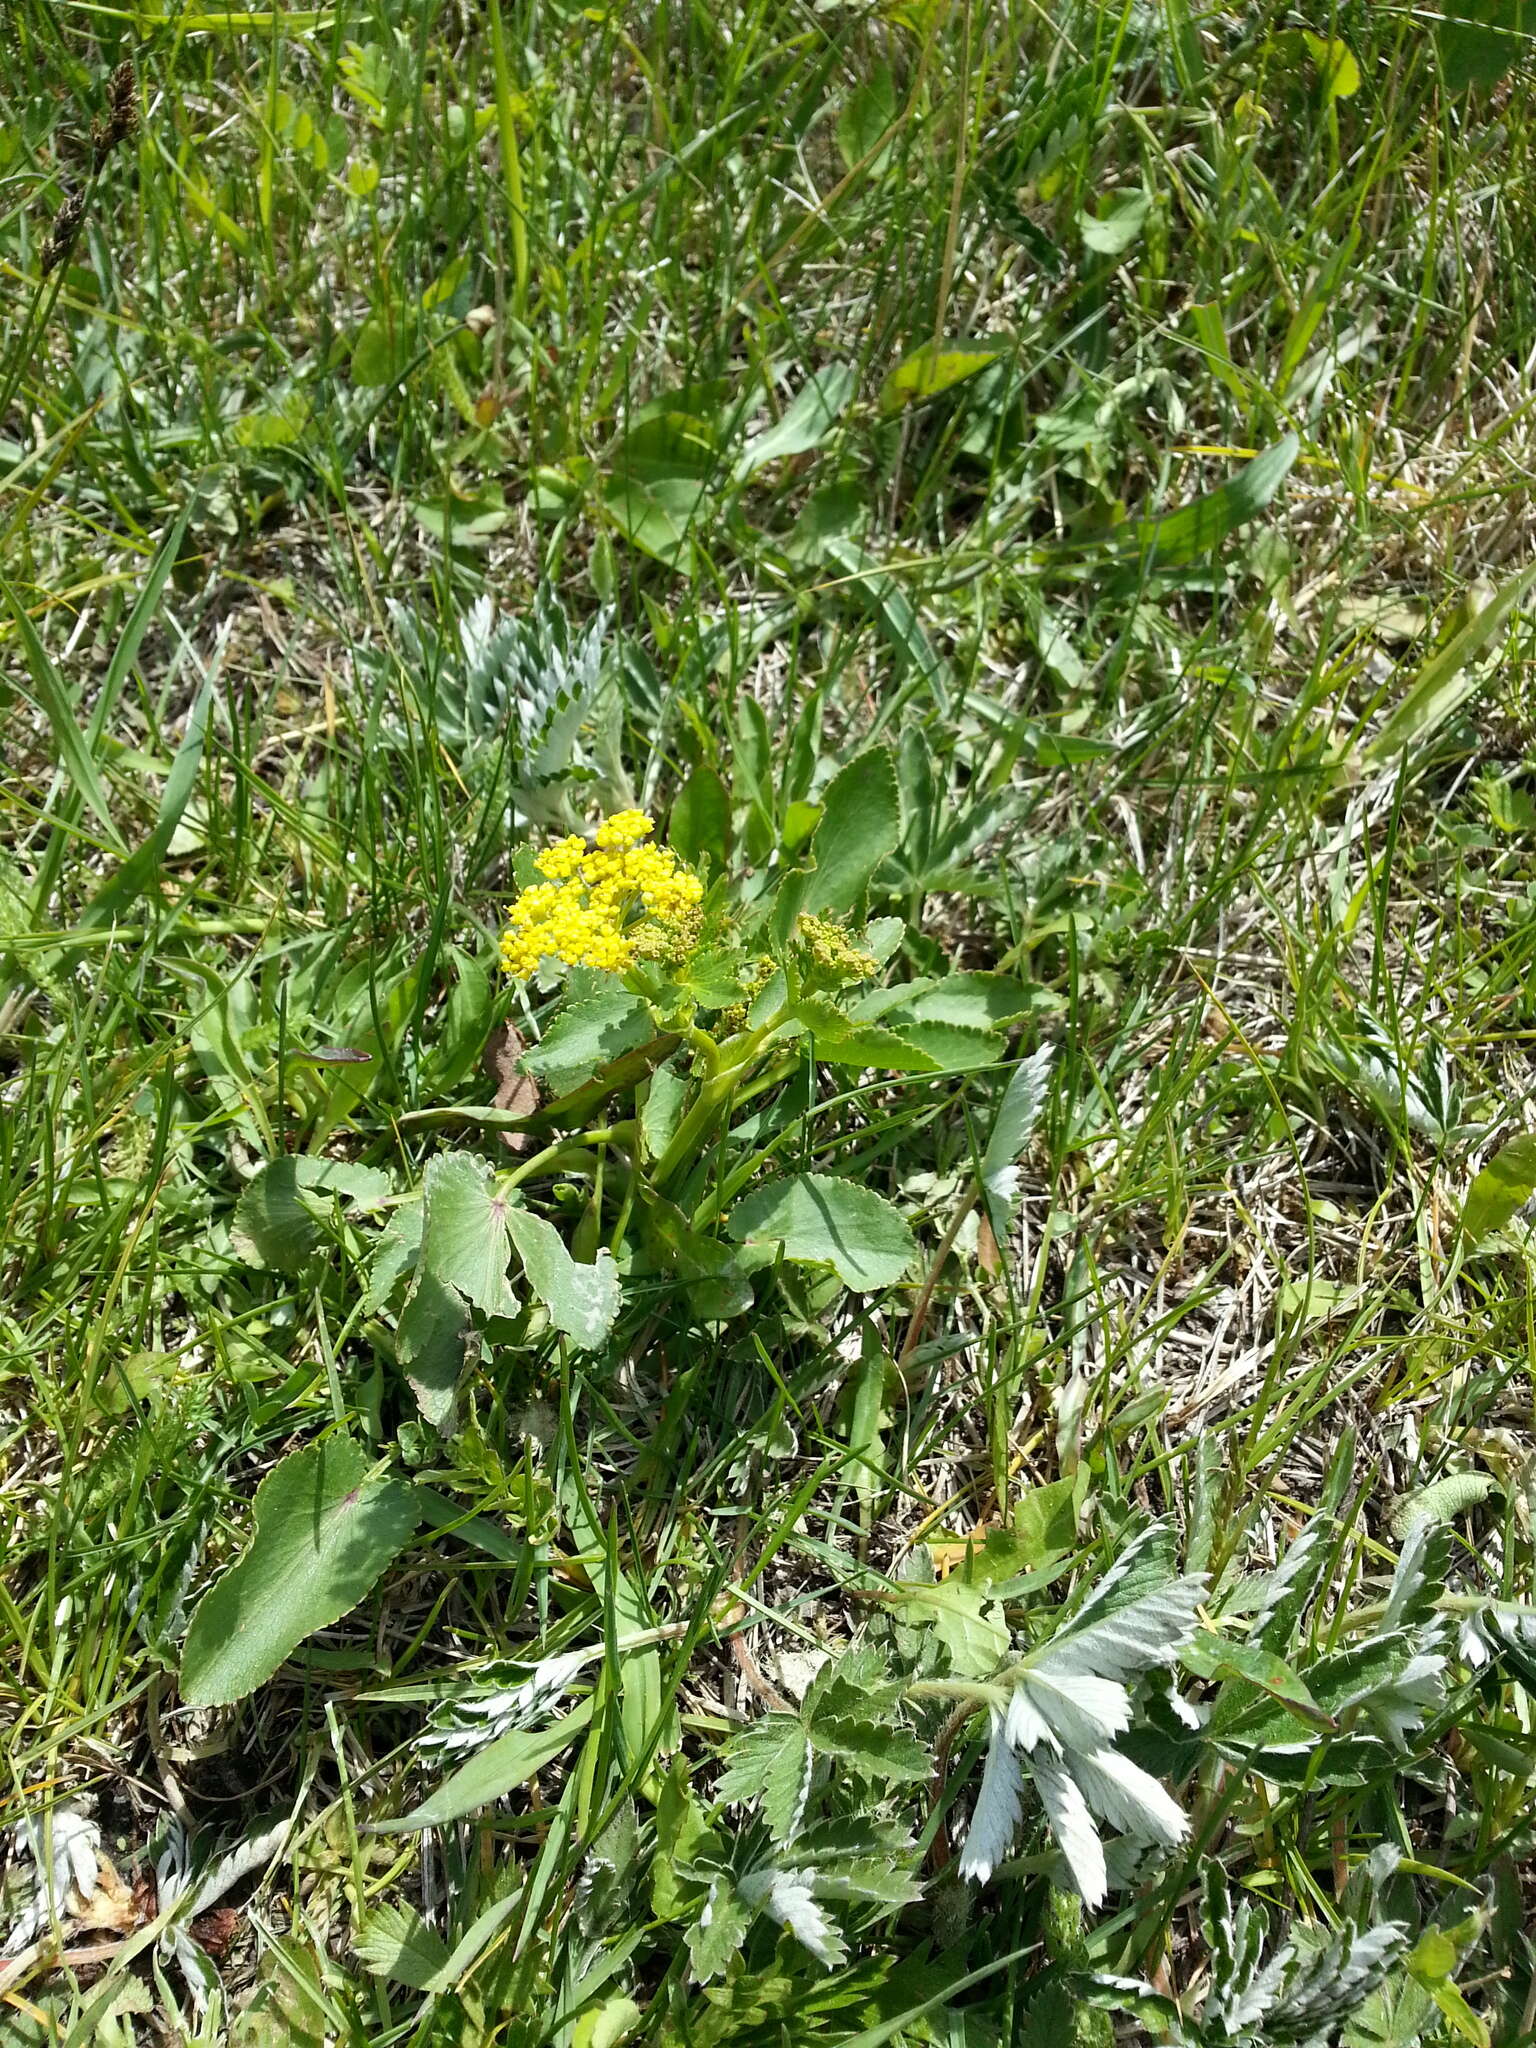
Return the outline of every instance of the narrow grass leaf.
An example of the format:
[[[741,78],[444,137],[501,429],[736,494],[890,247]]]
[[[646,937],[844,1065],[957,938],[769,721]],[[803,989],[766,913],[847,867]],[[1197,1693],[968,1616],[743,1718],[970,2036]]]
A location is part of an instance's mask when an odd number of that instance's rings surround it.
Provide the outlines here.
[[[97,745],[116,707],[117,699],[131,672],[144,639],[158,613],[163,592],[181,558],[186,532],[201,499],[196,492],[190,495],[164,535],[132,607],[116,639],[87,731],[91,746]]]
[[[114,820],[108,794],[86,739],[77,724],[67,685],[55,666],[22,601],[7,581],[0,577],[0,591],[13,618],[40,705],[48,720],[62,763],[78,795],[94,815],[114,850],[126,855],[127,849]]]
[[[403,1818],[376,1824],[372,1832],[393,1834],[449,1824],[499,1800],[527,1782],[569,1746],[592,1719],[592,1701],[586,1700],[555,1724],[541,1730],[513,1729],[486,1746],[449,1778],[438,1791]]]
[[[874,1326],[866,1320],[861,1333],[859,1361],[852,1379],[848,1418],[848,1455],[854,1489],[860,1504],[861,1516],[867,1525],[875,1501],[886,1482],[882,1479],[885,1382],[888,1361],[885,1349]]]
[[[950,704],[950,674],[947,663],[939,656],[898,576],[875,560],[855,540],[834,532],[822,537],[820,551],[826,561],[839,567],[847,581],[839,586],[862,601],[882,634],[906,668],[926,682],[940,716],[948,715]]]
[[[1536,583],[1536,564],[1518,574],[1455,632],[1424,664],[1395,708],[1360,754],[1366,769],[1379,769],[1394,764],[1404,752],[1413,753],[1422,747],[1481,685],[1484,672],[1472,666]]]

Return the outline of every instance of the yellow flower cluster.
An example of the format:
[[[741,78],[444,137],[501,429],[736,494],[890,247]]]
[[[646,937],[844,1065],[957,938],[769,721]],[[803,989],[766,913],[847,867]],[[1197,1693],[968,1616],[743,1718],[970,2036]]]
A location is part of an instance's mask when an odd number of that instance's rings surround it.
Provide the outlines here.
[[[655,831],[651,819],[637,810],[617,812],[598,825],[592,848],[578,835],[560,840],[537,857],[536,866],[544,879],[522,891],[513,904],[501,943],[501,962],[508,973],[526,979],[546,960],[567,967],[581,965],[623,973],[642,955],[657,951],[655,926],[671,927],[674,932],[692,932],[703,893],[702,883],[667,849],[642,844]]]
[[[879,963],[872,954],[855,946],[848,932],[841,925],[803,913],[796,921],[796,934],[806,945],[813,963],[827,972],[834,981],[843,983],[871,978],[879,972]]]

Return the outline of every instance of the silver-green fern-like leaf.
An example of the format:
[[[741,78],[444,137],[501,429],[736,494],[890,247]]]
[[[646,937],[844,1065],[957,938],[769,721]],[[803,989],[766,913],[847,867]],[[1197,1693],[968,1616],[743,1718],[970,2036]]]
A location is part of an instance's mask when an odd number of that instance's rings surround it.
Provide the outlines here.
[[[490,745],[507,747],[517,779],[535,788],[581,766],[579,741],[604,686],[608,612],[600,611],[583,629],[574,632],[559,600],[544,589],[524,616],[499,616],[491,598],[482,595],[447,634],[392,599],[388,608],[403,658],[431,708],[439,736],[451,747],[468,756]]]
[[[1079,1892],[1088,1905],[1100,1904],[1109,1886],[1100,1822],[1136,1843],[1173,1847],[1187,1835],[1187,1818],[1163,1786],[1115,1746],[1132,1721],[1131,1684],[1148,1671],[1171,1663],[1192,1634],[1205,1579],[1173,1577],[1167,1563],[1167,1533],[1155,1527],[1142,1532],[1065,1623],[1014,1668],[1007,1709],[991,1712],[991,1737],[976,1806],[959,1863],[961,1876],[985,1883],[1007,1854],[1019,1819],[1025,1780],[1032,1784]]]

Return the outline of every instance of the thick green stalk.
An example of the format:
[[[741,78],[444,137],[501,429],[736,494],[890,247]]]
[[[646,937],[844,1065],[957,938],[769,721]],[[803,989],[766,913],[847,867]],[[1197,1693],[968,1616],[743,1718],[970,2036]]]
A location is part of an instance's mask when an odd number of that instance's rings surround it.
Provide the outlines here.
[[[670,1143],[654,1167],[651,1178],[659,1192],[687,1161],[693,1158],[713,1123],[729,1113],[729,1107],[739,1084],[769,1039],[785,1019],[783,1010],[757,1029],[744,1033],[719,1048],[720,1065],[701,1084],[698,1096],[683,1118]]]

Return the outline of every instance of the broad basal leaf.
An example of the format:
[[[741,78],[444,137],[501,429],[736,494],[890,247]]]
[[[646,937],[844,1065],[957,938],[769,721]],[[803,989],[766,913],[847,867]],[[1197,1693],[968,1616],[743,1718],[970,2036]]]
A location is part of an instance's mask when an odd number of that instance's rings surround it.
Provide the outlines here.
[[[1508,1140],[1481,1169],[1473,1181],[1462,1210],[1461,1233],[1468,1250],[1473,1250],[1505,1225],[1536,1193],[1536,1134],[1522,1134]]]
[[[953,1576],[939,1583],[916,1583],[902,1587],[898,1610],[907,1625],[930,1624],[947,1649],[953,1671],[977,1679],[990,1676],[1008,1653],[1011,1641],[1002,1611],[987,1588],[967,1583],[962,1577]]]
[[[911,1043],[906,1037],[876,1023],[862,1023],[848,1017],[834,1003],[819,997],[806,997],[795,1006],[794,1018],[812,1040],[815,1057],[826,1064],[853,1068],[922,1073],[938,1072],[939,1064],[929,1052]]]
[[[1484,1501],[1497,1483],[1488,1473],[1465,1472],[1448,1475],[1410,1493],[1395,1503],[1389,1514],[1389,1523],[1394,1534],[1401,1537],[1421,1522],[1438,1523],[1449,1522]]]
[[[829,364],[812,373],[776,424],[748,440],[734,468],[733,481],[739,485],[773,461],[811,451],[821,444],[857,389],[857,372],[849,365]]]
[[[1317,65],[1325,99],[1329,101],[1353,96],[1359,90],[1362,80],[1359,66],[1348,44],[1337,38],[1325,38],[1306,31],[1304,40]]]
[[[668,823],[667,841],[682,860],[696,867],[707,856],[713,872],[718,873],[729,858],[732,834],[732,811],[730,794],[718,773],[705,765],[693,769],[673,804]]]
[[[547,1310],[553,1323],[583,1349],[593,1349],[605,1339],[621,1305],[622,1293],[617,1266],[612,1253],[603,1247],[591,1265],[574,1260],[554,1226],[526,1209],[511,1208],[507,1214],[507,1227],[522,1260],[526,1281]]]
[[[1496,86],[1529,48],[1529,0],[1449,0],[1434,19],[1434,29],[1440,48],[1445,84],[1451,93],[1462,93],[1475,86],[1487,90]]]
[[[268,1163],[245,1187],[237,1204],[231,1235],[236,1252],[255,1265],[292,1275],[323,1241],[322,1215],[327,1202],[336,1197],[364,1207],[379,1202],[392,1191],[389,1176],[379,1170],[352,1162],[307,1156],[285,1156]]]
[[[613,475],[605,485],[603,503],[611,521],[631,544],[668,567],[680,568],[689,558],[693,525],[709,493],[705,481],[688,474],[646,476],[628,468]]]
[[[439,1154],[429,1162],[424,1179],[422,1238],[413,1283],[397,1327],[397,1354],[425,1418],[434,1427],[443,1428],[452,1414],[454,1390],[462,1368],[471,1325],[469,1309],[505,1316],[516,1312],[517,1300],[509,1281],[508,1199],[496,1193],[489,1166],[469,1154]]]
[[[780,1179],[758,1188],[736,1205],[728,1225],[730,1237],[741,1243],[778,1243],[787,1259],[801,1263],[830,1265],[849,1288],[870,1291],[894,1285],[907,1275],[916,1253],[915,1243],[907,1223],[888,1201],[860,1183],[809,1172]]]
[[[1432,653],[1361,754],[1368,770],[1393,766],[1405,752],[1412,754],[1422,747],[1479,687],[1487,671],[1473,666],[1536,584],[1536,566],[1528,567],[1508,582]]]
[[[435,1429],[447,1430],[454,1412],[454,1396],[473,1331],[472,1315],[465,1298],[430,1269],[418,1268],[396,1330],[396,1356],[425,1420]]]
[[[450,1286],[482,1313],[506,1316],[515,1313],[518,1304],[509,1280],[508,1198],[496,1191],[490,1166],[468,1153],[445,1153],[430,1159],[424,1178],[424,1217],[419,1266]]]
[[[1256,1640],[1230,1639],[1199,1629],[1181,1651],[1181,1661],[1187,1670],[1203,1679],[1232,1679],[1261,1688],[1305,1719],[1330,1730],[1335,1724],[1317,1703],[1302,1678],[1287,1662]]]
[[[809,878],[801,907],[814,914],[844,917],[854,913],[876,867],[897,845],[900,834],[900,804],[893,756],[884,748],[872,748],[843,767],[825,790],[822,816],[811,845],[816,869]]]
[[[386,1902],[368,1913],[354,1943],[359,1957],[369,1971],[419,1991],[438,1991],[449,1987],[445,1972],[452,1953],[443,1938],[413,1907]]]
[[[1001,345],[977,347],[929,342],[916,349],[888,374],[880,391],[880,410],[890,413],[931,398],[990,367],[1006,352]]]
[[[947,975],[931,981],[882,991],[882,1019],[898,1028],[908,1022],[950,1023],[993,1033],[1029,1014],[1031,998],[1022,984],[1008,975],[986,972],[967,972]]]
[[[1079,227],[1085,247],[1096,253],[1117,258],[1127,252],[1139,237],[1151,210],[1150,196],[1142,189],[1112,194],[1100,213],[1083,212],[1079,217]]]
[[[1257,516],[1276,494],[1298,457],[1299,441],[1289,432],[1275,445],[1250,459],[1235,475],[1173,512],[1137,522],[1132,530],[1134,550],[1150,567],[1187,565],[1215,552],[1234,531]],[[1126,535],[1121,529],[1108,537],[1116,548],[1126,547]]]
[[[1005,1042],[1001,1035],[965,1024],[940,1021],[913,1020],[900,1022],[896,1027],[899,1037],[915,1050],[925,1054],[932,1062],[936,1071],[952,1073],[967,1072],[997,1064],[1003,1057]]]
[[[519,1063],[523,1071],[546,1083],[553,1095],[563,1094],[616,1058],[649,1042],[656,1034],[648,1008],[640,998],[620,989],[564,1008],[538,1045],[524,1055]]]
[[[388,1478],[368,1478],[368,1455],[349,1439],[334,1436],[287,1456],[260,1484],[253,1505],[254,1530],[248,1550],[203,1599],[192,1618],[183,1649],[180,1685],[183,1701],[192,1707],[225,1704],[242,1698],[264,1683],[301,1641],[355,1607],[408,1540],[421,1517],[411,1488]]]

